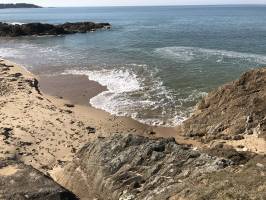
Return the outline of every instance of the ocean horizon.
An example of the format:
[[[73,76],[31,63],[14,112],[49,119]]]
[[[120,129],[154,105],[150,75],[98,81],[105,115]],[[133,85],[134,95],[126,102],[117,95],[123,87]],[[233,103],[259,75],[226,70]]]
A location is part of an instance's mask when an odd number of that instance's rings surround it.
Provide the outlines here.
[[[208,5],[204,6],[190,5],[183,6],[138,6],[92,7],[25,9],[10,9],[0,10],[0,21],[10,23],[23,23],[38,22],[56,24],[68,22],[90,21],[99,22],[109,22],[112,26],[111,30],[97,31],[89,33],[58,36],[26,37],[0,39],[0,56],[26,66],[33,73],[45,75],[72,74],[82,74],[106,87],[109,89],[88,100],[94,107],[102,109],[118,116],[127,116],[144,123],[152,125],[175,126],[191,115],[197,102],[210,91],[229,81],[233,80],[249,69],[266,65],[266,5]]]

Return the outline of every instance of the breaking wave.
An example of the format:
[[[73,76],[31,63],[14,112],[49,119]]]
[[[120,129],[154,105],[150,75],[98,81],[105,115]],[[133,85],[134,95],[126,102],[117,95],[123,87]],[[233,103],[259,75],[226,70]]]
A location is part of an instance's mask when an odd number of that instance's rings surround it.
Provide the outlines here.
[[[91,105],[97,108],[102,109],[112,114],[119,116],[127,116],[135,119],[143,123],[151,125],[170,126],[174,126],[186,119],[187,113],[183,112],[182,104],[186,101],[191,101],[196,100],[193,98],[198,98],[201,93],[197,91],[186,98],[182,99],[176,99],[174,92],[165,86],[161,80],[157,75],[157,71],[152,69],[145,65],[130,64],[125,66],[116,67],[111,69],[89,70],[68,70],[64,72],[67,74],[78,74],[87,75],[89,79],[97,82],[104,86],[106,86],[108,90],[101,93],[90,100]]]

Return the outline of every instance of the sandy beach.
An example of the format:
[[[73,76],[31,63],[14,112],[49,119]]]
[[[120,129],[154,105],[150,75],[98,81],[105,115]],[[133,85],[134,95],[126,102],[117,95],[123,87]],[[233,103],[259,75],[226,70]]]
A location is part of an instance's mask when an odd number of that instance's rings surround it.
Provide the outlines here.
[[[220,151],[226,155],[227,149],[216,151],[217,146],[229,144],[236,148],[242,146],[239,151],[248,151],[264,155],[265,151],[265,140],[261,138],[256,134],[245,136],[243,140],[230,140],[216,139],[209,143],[205,143],[192,137],[183,136],[181,127],[170,128],[162,127],[154,127],[142,124],[128,117],[120,117],[114,116],[104,111],[91,107],[88,102],[90,98],[106,89],[97,83],[89,80],[84,76],[79,76],[67,75],[39,77],[27,71],[24,67],[5,60],[0,60],[0,73],[1,77],[0,86],[0,121],[1,125],[0,156],[0,160],[13,160],[20,161],[36,169],[52,178],[57,183],[78,195],[82,199],[87,199],[86,187],[79,188],[80,180],[84,186],[87,174],[80,175],[80,167],[72,166],[79,162],[77,156],[86,149],[86,145],[96,143],[100,141],[106,141],[110,142],[109,139],[118,135],[128,137],[128,134],[142,136],[147,136],[145,140],[149,138],[163,137],[165,138],[174,137],[176,141],[175,145],[185,144],[184,149],[192,149],[197,152],[207,152],[214,156],[219,156]],[[4,177],[16,174],[18,169],[12,166],[1,169],[0,175]],[[234,151],[234,155],[242,154],[229,149],[228,156],[231,156],[230,151]],[[89,171],[93,171],[99,169],[94,167]],[[114,143],[110,151],[117,145]],[[100,156],[100,159],[105,159],[105,157]],[[161,140],[169,142],[172,140]],[[144,154],[141,150],[139,153]],[[109,167],[104,165],[101,167]]]
[[[0,64],[1,76],[1,97],[0,95],[1,108],[0,112],[1,128],[5,134],[2,135],[0,151],[0,156],[2,159],[15,157],[27,164],[32,166],[46,173],[61,166],[67,161],[71,161],[76,152],[88,142],[96,138],[109,136],[116,133],[130,133],[152,137],[175,137],[179,142],[192,144],[197,142],[178,136],[176,128],[153,127],[140,123],[130,118],[113,116],[106,112],[92,107],[88,103],[90,98],[106,89],[94,81],[89,80],[84,76],[63,75],[57,76],[45,76],[37,77],[26,70],[23,67],[9,61],[2,60]],[[37,79],[41,81],[37,84]],[[41,89],[39,92],[39,84]]]

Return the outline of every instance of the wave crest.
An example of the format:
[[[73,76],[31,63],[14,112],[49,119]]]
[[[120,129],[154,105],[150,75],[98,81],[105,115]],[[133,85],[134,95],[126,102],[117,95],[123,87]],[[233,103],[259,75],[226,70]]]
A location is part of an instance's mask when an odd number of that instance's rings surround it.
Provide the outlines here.
[[[185,120],[187,115],[182,107],[183,102],[190,101],[194,98],[198,98],[197,94],[187,97],[189,99],[183,99],[177,100],[173,91],[166,87],[158,76],[156,70],[150,68],[146,65],[141,65],[131,64],[121,67],[117,66],[114,68],[95,70],[68,70],[64,73],[71,74],[78,74],[87,75],[90,80],[94,80],[102,85],[107,87],[108,90],[101,93],[91,99],[90,100],[91,105],[97,108],[102,109],[112,114],[119,116],[127,116],[135,119],[143,123],[151,125],[171,126],[175,126]]]

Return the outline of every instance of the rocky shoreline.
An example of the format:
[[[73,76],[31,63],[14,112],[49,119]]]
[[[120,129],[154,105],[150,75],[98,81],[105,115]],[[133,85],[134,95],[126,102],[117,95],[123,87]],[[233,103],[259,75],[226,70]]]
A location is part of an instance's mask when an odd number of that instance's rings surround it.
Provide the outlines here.
[[[11,24],[0,22],[0,37],[9,37],[28,36],[35,35],[39,36],[48,35],[61,35],[79,33],[83,33],[90,32],[101,29],[110,29],[111,25],[108,23],[100,23],[88,22],[66,23],[57,25],[49,24],[38,23],[16,24]]]
[[[215,199],[219,200],[226,199],[266,199],[266,174],[265,137],[264,120],[266,112],[265,94],[266,72],[265,68],[254,69],[241,76],[239,80],[228,84],[212,92],[198,104],[198,109],[191,118],[175,129],[175,139],[166,133],[167,129],[158,129],[146,126],[126,118],[111,116],[103,112],[88,106],[73,105],[66,100],[49,96],[40,91],[38,78],[23,69],[15,64],[2,60],[0,64],[0,125],[0,199],[107,199],[111,200],[148,199],[192,200]],[[37,184],[31,187],[33,180],[39,180]],[[8,184],[12,182],[13,186]]]

